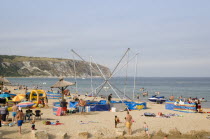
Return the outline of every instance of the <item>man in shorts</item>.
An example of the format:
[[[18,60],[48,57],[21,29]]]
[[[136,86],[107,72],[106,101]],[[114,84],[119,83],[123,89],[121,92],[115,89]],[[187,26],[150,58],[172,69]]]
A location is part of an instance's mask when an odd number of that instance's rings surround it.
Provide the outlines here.
[[[14,103],[12,107],[12,122],[15,122],[15,118],[17,113],[18,108],[15,103]]]
[[[86,101],[85,101],[82,99],[80,99],[79,102],[79,110],[80,114],[82,114],[86,111],[85,110]]]
[[[21,109],[17,114],[16,116],[17,120],[17,124],[19,128],[19,133],[21,136],[21,127],[24,119],[24,115]]]

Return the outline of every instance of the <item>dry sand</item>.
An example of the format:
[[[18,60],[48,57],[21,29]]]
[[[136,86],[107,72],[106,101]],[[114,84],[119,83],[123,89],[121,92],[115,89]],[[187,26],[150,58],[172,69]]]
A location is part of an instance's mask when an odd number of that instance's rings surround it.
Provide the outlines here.
[[[149,129],[150,134],[155,135],[160,129],[164,132],[168,134],[170,130],[177,128],[180,132],[185,134],[189,133],[193,130],[198,131],[204,130],[205,131],[210,132],[210,121],[206,117],[210,114],[204,113],[203,114],[197,113],[185,113],[168,110],[165,109],[165,105],[161,104],[147,103],[148,109],[137,111],[138,110],[130,111],[130,113],[133,117],[134,121],[135,121],[132,126],[132,136],[127,135],[127,131],[125,127],[124,120],[125,115],[126,117],[126,112],[111,112],[107,111],[103,112],[90,112],[83,115],[76,114],[72,114],[65,116],[57,116],[53,115],[52,108],[52,103],[59,100],[49,100],[49,108],[41,108],[42,114],[43,112],[42,120],[36,120],[35,126],[39,130],[46,130],[49,134],[51,138],[57,138],[56,135],[60,131],[68,133],[68,137],[78,139],[78,132],[83,131],[88,131],[90,134],[89,138],[95,138],[95,133],[99,132],[103,133],[103,138],[112,138],[116,137],[116,130],[114,127],[114,116],[117,115],[122,123],[119,124],[118,127],[119,128],[125,129],[126,132],[124,136],[127,137],[135,137],[144,135],[143,126],[143,122],[147,122]],[[25,138],[30,138],[31,132],[31,123],[24,123],[22,127],[23,134],[18,136],[18,129],[17,125],[12,127],[6,126],[1,126],[0,130],[3,134],[3,138],[18,138],[16,139]],[[142,116],[145,112],[156,113],[161,112],[164,114],[174,113],[176,114],[183,115],[183,117],[160,118],[154,117],[148,117]],[[44,120],[49,120],[47,119],[52,119],[48,121],[54,122],[57,120],[65,125],[45,125],[41,122]],[[13,91],[11,87],[12,93],[24,93],[24,91],[17,90]],[[204,111],[210,111],[210,109],[204,109]],[[81,124],[81,120],[84,124]],[[10,117],[11,119],[11,112]]]

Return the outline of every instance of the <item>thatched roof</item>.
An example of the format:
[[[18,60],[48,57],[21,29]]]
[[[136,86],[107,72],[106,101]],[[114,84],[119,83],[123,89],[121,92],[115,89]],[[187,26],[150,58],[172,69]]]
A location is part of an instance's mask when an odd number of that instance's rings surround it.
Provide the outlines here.
[[[70,86],[74,85],[76,84],[71,82],[65,81],[63,78],[61,79],[52,86],[50,87],[53,88],[58,88]]]
[[[7,78],[1,77],[0,78],[0,82],[7,83],[9,83],[9,80],[5,79]]]

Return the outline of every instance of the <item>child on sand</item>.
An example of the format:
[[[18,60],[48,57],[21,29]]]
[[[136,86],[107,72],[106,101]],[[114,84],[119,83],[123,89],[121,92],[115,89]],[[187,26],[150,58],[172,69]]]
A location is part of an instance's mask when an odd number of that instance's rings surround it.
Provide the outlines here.
[[[117,124],[121,123],[120,122],[119,118],[116,116],[115,117],[115,128],[117,128]]]
[[[148,126],[145,121],[143,127],[144,127],[145,135],[149,136],[147,137],[150,138],[150,135],[148,130]]]
[[[31,124],[31,128],[32,130],[36,130],[35,127],[35,120],[32,120]]]

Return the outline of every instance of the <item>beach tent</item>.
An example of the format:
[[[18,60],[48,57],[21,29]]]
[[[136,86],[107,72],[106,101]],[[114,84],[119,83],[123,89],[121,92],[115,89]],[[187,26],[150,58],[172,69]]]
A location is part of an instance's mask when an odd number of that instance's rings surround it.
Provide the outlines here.
[[[34,106],[37,106],[38,105],[41,98],[46,98],[47,95],[46,94],[44,90],[32,90],[30,93],[29,100],[34,102],[36,105]]]

